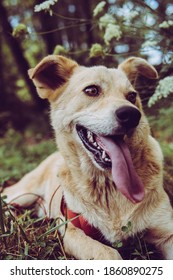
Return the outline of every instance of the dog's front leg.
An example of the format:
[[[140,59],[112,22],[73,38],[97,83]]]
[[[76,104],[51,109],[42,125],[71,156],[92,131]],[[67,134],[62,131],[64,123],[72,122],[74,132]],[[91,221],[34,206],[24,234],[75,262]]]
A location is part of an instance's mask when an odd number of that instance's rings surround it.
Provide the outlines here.
[[[118,251],[95,240],[86,235],[83,231],[75,227],[71,224],[69,223],[67,228],[63,239],[64,247],[65,250],[67,254],[71,255],[78,259],[89,260],[89,259],[102,260],[118,260],[122,259]]]
[[[7,196],[6,201],[7,203],[17,205],[21,207],[28,207],[34,203],[40,197],[42,193],[42,191],[41,187],[38,187],[37,181],[34,179],[33,181],[33,177],[32,175],[33,171],[26,175],[18,182],[12,186],[4,188],[2,195],[3,195]]]
[[[51,193],[54,197],[53,193],[56,188],[53,186],[59,186],[59,182],[56,174],[63,161],[62,157],[61,157],[57,152],[51,155],[40,164],[33,170],[25,175],[22,179],[12,186],[3,189],[2,195],[7,196],[6,202],[12,204],[17,204],[22,207],[28,207],[35,203],[39,198],[40,200],[45,199],[46,201],[47,196],[51,197]],[[46,202],[48,206],[45,208],[49,209],[49,204],[51,199],[52,198],[48,198]]]

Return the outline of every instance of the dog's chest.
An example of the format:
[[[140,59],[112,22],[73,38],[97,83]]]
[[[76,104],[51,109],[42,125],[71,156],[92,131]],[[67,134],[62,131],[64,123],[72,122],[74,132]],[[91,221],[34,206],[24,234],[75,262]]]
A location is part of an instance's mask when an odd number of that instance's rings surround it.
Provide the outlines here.
[[[87,202],[85,203],[78,200],[69,192],[65,192],[65,198],[69,208],[78,214],[81,214],[88,223],[95,228],[98,229],[105,239],[112,243],[123,239],[127,239],[130,235],[134,234],[135,227],[133,231],[134,218],[133,216],[135,211],[131,209],[130,210],[127,201],[126,204],[122,201],[122,205],[117,205],[116,200],[112,200],[111,206],[103,208],[96,204]]]

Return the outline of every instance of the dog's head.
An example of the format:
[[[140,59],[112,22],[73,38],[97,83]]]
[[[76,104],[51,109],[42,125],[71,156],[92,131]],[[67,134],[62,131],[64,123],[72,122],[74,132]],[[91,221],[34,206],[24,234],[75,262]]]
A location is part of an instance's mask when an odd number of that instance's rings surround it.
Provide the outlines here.
[[[158,78],[156,70],[143,59],[134,57],[129,58],[119,65],[118,69],[111,68],[107,68],[103,66],[87,67],[80,66],[74,61],[61,56],[51,55],[45,58],[34,68],[29,70],[29,74],[34,83],[41,98],[45,98],[49,99],[51,106],[51,117],[56,136],[62,144],[58,143],[63,153],[63,145],[69,146],[73,142],[73,153],[79,157],[82,155],[83,160],[92,162],[92,166],[103,171],[112,170],[112,178],[118,189],[133,202],[140,201],[143,197],[144,192],[142,184],[134,170],[129,150],[124,140],[129,138],[138,139],[140,143],[140,136],[145,136],[136,132],[143,130],[147,127],[147,122],[143,113],[140,98],[133,85],[138,73],[152,79]],[[134,137],[135,134],[139,136]]]

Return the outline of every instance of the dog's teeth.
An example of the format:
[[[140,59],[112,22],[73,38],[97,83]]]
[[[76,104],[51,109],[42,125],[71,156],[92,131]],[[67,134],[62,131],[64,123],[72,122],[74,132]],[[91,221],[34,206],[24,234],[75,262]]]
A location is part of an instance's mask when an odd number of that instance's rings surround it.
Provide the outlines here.
[[[88,138],[92,135],[90,131],[87,131],[87,136]]]
[[[93,143],[94,141],[92,133],[89,131],[87,131],[87,137],[89,141],[89,142]]]
[[[107,162],[111,162],[111,160],[110,159],[106,157],[104,160]]]
[[[92,144],[94,141],[92,134],[89,139],[89,140]]]
[[[96,142],[93,143],[93,144],[96,148],[98,146]]]
[[[105,159],[106,157],[106,153],[103,149],[102,155],[102,159]]]

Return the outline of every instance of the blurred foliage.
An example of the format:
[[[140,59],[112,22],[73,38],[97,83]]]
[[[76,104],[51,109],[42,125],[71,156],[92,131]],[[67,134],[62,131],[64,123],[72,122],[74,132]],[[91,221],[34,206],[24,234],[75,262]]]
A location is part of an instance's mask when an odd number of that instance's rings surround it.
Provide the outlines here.
[[[94,65],[103,64],[109,67],[115,67],[124,59],[130,56],[139,56],[145,58],[156,67],[159,73],[159,81],[150,81],[142,77],[138,78],[137,89],[141,94],[145,112],[149,119],[154,136],[160,141],[165,157],[164,185],[173,203],[173,127],[172,123],[173,117],[173,77],[173,4],[171,0],[134,0],[108,0],[104,1],[94,0],[69,0],[47,1],[46,7],[42,0],[30,0],[26,1],[16,0],[1,0],[0,5],[0,140],[0,179],[3,186],[10,185],[24,174],[33,168],[48,155],[55,150],[55,146],[48,118],[49,109],[47,103],[38,98],[34,87],[27,73],[28,69],[35,66],[45,55],[53,53],[67,55],[85,65]],[[34,238],[33,245],[30,251],[26,239],[21,239],[21,247],[14,250],[6,250],[6,244],[3,245],[4,258],[17,258],[28,259],[30,253],[37,259],[37,250],[41,252],[40,257],[47,254],[47,258],[52,257],[50,247],[54,248],[59,245],[50,243],[51,236],[37,247],[37,242]],[[31,235],[37,231],[31,226],[33,222],[29,212],[19,215],[22,226]],[[8,230],[14,233],[9,246],[14,245],[15,235],[19,230],[18,226],[15,221]],[[4,203],[5,211],[6,226],[10,226],[10,215],[7,214],[8,210]],[[142,246],[139,241],[135,252],[141,258],[145,258],[137,248]],[[43,220],[43,232],[45,225]],[[59,258],[55,254],[53,258]],[[51,223],[46,226],[51,227]]]
[[[24,174],[28,172],[34,168],[44,159],[50,154],[56,150],[55,144],[53,139],[48,139],[40,133],[38,132],[33,135],[34,128],[31,130],[27,130],[26,134],[22,134],[11,129],[9,130],[4,137],[0,139],[0,182],[5,182],[9,184],[13,183],[21,178]]]

